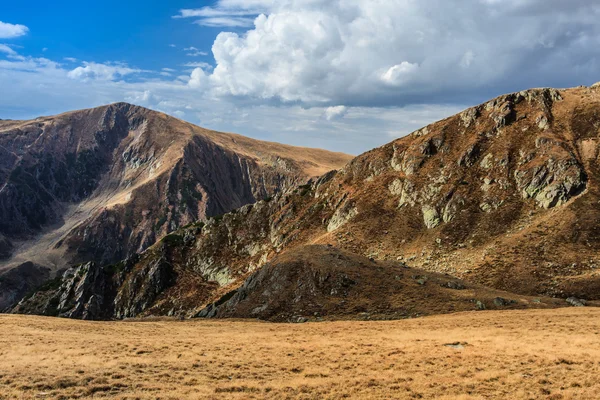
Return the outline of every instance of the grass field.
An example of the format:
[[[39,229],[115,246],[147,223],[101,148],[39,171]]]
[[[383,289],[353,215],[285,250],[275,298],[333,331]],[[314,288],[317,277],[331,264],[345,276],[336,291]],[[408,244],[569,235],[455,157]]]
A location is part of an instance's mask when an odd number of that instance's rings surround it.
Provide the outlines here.
[[[295,398],[318,399],[328,398],[549,399],[598,399],[600,389],[600,308],[568,308],[556,310],[500,311],[474,312],[389,322],[330,322],[299,324],[276,324],[242,321],[214,321],[88,322],[27,316],[0,315],[0,399],[114,398],[118,399],[247,398]]]

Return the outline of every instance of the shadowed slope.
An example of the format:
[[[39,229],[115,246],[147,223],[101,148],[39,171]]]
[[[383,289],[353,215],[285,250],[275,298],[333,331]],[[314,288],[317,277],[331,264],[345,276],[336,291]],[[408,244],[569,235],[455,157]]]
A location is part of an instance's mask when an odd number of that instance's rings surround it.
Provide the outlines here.
[[[352,156],[315,149],[307,149],[254,140],[238,135],[210,131],[154,111],[124,103],[25,121],[0,121],[0,256],[3,260],[0,269],[7,269],[31,261],[54,270],[65,269],[73,264],[92,260],[102,263],[114,262],[145,249],[165,234],[193,221],[205,219],[290,189],[312,177],[344,165]]]

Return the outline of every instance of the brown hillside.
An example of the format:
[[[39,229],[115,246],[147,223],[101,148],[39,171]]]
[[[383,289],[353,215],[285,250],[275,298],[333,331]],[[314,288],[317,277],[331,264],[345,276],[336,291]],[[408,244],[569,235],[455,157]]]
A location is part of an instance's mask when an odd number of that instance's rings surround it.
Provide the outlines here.
[[[161,113],[124,103],[25,121],[0,121],[0,272],[31,261],[40,267],[40,274],[66,268],[74,264],[93,260],[102,263],[114,262],[144,250],[165,234],[191,222],[205,219],[290,189],[312,177],[343,166],[352,156],[322,150],[301,148],[250,139],[239,135],[209,131]],[[1,287],[0,310],[8,297],[14,298],[10,288]]]
[[[599,299],[600,277],[600,227],[599,194],[600,86],[560,90],[536,89],[505,95],[424,128],[408,136],[357,157],[338,172],[329,173],[292,193],[278,194],[270,201],[261,201],[202,224],[191,225],[165,238],[163,242],[125,264],[117,278],[109,277],[119,295],[108,298],[102,316],[117,317],[166,313],[191,316],[226,293],[241,286],[246,278],[278,254],[309,244],[330,244],[337,248],[380,261],[399,261],[431,272],[446,273],[472,283],[522,295],[537,296],[575,297],[591,300]],[[38,305],[30,309],[25,303],[19,312],[38,312],[45,309],[71,316],[73,310],[43,306],[47,293],[34,296]],[[133,291],[131,282],[147,282]],[[171,278],[156,280],[157,271]],[[83,296],[79,307],[85,308],[87,302]]]
[[[489,309],[513,309],[565,307],[564,300],[521,296],[473,285],[447,275],[438,274],[412,268],[403,263],[388,261],[377,261],[329,246],[313,245],[293,249],[278,256],[244,281],[243,285],[223,297],[200,312],[199,317],[222,318],[256,318],[278,322],[301,322],[309,320],[336,319],[370,319],[375,320],[398,319],[456,312]]]

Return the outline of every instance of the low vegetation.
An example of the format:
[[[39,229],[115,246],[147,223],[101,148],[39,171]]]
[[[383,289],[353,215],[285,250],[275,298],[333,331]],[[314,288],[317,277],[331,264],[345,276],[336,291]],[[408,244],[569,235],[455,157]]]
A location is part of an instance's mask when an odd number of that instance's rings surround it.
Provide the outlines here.
[[[154,399],[210,398],[223,399],[303,398],[307,399],[338,398],[475,399],[494,398],[527,399],[596,399],[600,389],[600,310],[595,308],[571,308],[556,310],[496,311],[471,312],[399,321],[374,322],[366,321],[287,324],[229,321],[183,321],[167,320],[112,322],[91,322],[28,316],[0,315],[0,399],[54,399],[77,398]]]

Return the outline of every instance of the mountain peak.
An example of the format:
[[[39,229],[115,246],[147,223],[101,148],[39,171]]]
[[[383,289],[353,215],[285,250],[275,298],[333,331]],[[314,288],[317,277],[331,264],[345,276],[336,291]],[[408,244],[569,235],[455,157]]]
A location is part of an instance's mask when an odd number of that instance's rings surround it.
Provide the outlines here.
[[[145,249],[161,236],[193,221],[220,214],[289,189],[329,170],[340,168],[353,157],[343,154],[263,142],[237,135],[210,131],[161,113],[127,103],[121,102],[34,120],[0,124],[0,255],[4,260],[0,265],[0,270],[30,262],[56,271],[70,264],[88,261],[113,262]]]

